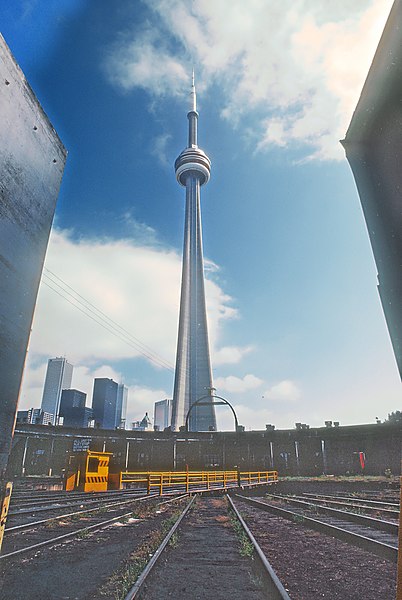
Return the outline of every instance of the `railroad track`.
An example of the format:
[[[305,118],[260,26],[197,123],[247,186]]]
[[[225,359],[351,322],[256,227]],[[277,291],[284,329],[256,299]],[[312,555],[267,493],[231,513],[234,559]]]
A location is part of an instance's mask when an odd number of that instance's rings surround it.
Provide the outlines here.
[[[295,506],[300,507],[314,515],[318,513],[322,513],[341,519],[345,519],[352,522],[370,527],[377,530],[390,533],[398,536],[398,522],[385,520],[380,519],[347,510],[340,509],[336,509],[317,503],[312,498],[311,501],[307,501],[302,497],[278,495],[269,495],[269,498]]]
[[[91,515],[97,511],[82,510],[69,522],[68,515],[59,515],[60,519],[43,519],[44,526],[34,525],[34,530],[15,529],[16,539],[20,538],[21,547],[37,536],[30,548],[0,560],[0,579],[4,579],[4,597],[0,586],[0,600],[24,596],[28,580],[35,597],[61,598],[67,586],[70,597],[82,599],[91,597],[148,598],[163,600],[171,595],[177,600],[192,598],[237,599],[283,598],[295,600],[318,600],[323,597],[344,600],[390,598],[394,597],[395,564],[390,559],[382,560],[375,555],[305,528],[308,517],[295,511],[286,520],[253,506],[249,499],[237,495],[230,499],[198,496],[181,520],[177,522],[184,498],[176,504],[171,497],[166,505],[161,497],[125,498],[120,508],[104,506],[93,521]],[[158,542],[151,546],[145,544],[141,560],[151,558],[145,573],[129,591],[135,579],[131,570],[124,572],[134,553],[149,537],[151,531],[159,534]],[[151,506],[153,513],[136,522],[133,512],[137,506]],[[166,518],[169,514],[169,534],[164,540],[164,547],[156,549],[166,533],[161,534],[161,528],[168,524]],[[347,571],[353,561],[353,552],[357,570],[350,575],[349,590]],[[356,572],[361,572],[360,583],[368,581],[364,589],[357,587]],[[232,521],[227,512],[228,502],[234,503]],[[20,557],[24,558],[23,581],[19,573]],[[124,593],[115,594],[116,589],[122,590],[123,583],[127,581]],[[233,528],[234,521],[241,537],[236,538]],[[49,540],[48,547],[41,547],[46,535]],[[246,550],[246,557],[239,556],[239,548]],[[9,543],[13,532],[8,532],[5,543]],[[336,573],[336,561],[343,562]],[[87,575],[95,565],[98,571]],[[104,573],[100,566],[103,562],[107,568]],[[320,578],[319,569],[327,569]],[[255,559],[250,562],[250,551]],[[333,554],[327,554],[333,545]],[[254,569],[258,563],[258,574]],[[316,545],[309,551],[310,544]]]
[[[143,488],[136,490],[119,491],[103,492],[54,492],[45,496],[40,495],[36,493],[30,495],[26,497],[16,497],[12,494],[10,505],[10,512],[14,513],[21,512],[25,510],[37,510],[55,505],[64,506],[86,502],[105,501],[116,498],[143,495],[147,492]]]
[[[398,532],[399,512],[395,514],[393,511],[383,511],[369,507],[363,507],[353,504],[342,503],[327,501],[312,497],[285,495],[270,494],[266,497],[297,506],[303,506],[312,510],[329,514],[339,514],[358,522],[365,523],[381,530],[393,532]],[[386,520],[378,518],[379,512],[386,516]],[[341,508],[331,508],[331,506],[337,506]]]
[[[7,526],[5,531],[8,535],[12,533],[34,528],[40,525],[45,525],[49,523],[53,523],[58,520],[75,517],[99,511],[106,511],[106,510],[131,504],[134,502],[153,498],[153,496],[141,496],[125,500],[118,500],[104,504],[99,505],[93,508],[88,508],[70,513],[65,513],[58,515],[54,515],[46,519],[34,520],[37,516],[34,514],[18,514],[17,521],[21,521],[21,518],[24,517],[24,522],[15,525],[15,519],[8,520]]]
[[[301,500],[313,501],[318,504],[336,506],[341,507],[346,510],[350,510],[367,513],[368,514],[376,514],[380,513],[391,519],[399,520],[399,504],[389,503],[383,503],[383,506],[380,505],[376,506],[363,499],[347,498],[336,496],[326,496],[310,494],[303,494],[303,496],[294,496],[294,498]]]
[[[86,509],[32,522],[28,522],[17,525],[7,525],[0,561],[6,560],[20,555],[34,552],[43,547],[63,543],[71,538],[83,536],[90,532],[102,529],[116,522],[132,518],[134,510],[127,510],[129,504],[144,502],[155,501],[156,497],[152,496],[143,496],[122,501],[122,500],[90,509]],[[170,499],[157,502],[157,506],[173,502],[184,497],[178,495]],[[60,535],[51,535],[50,532],[56,530]],[[106,511],[108,518],[104,519]],[[60,530],[64,531],[61,535]]]
[[[140,494],[136,493],[116,496],[101,496],[93,497],[90,493],[83,497],[73,498],[69,501],[59,501],[55,499],[44,504],[42,503],[37,504],[33,503],[31,506],[15,507],[8,512],[8,527],[27,522],[38,520],[37,514],[45,515],[48,514],[57,518],[67,511],[74,509],[74,507],[82,508],[88,510],[105,508],[112,504],[127,504],[145,496]],[[153,494],[146,497],[153,497],[156,495]]]
[[[297,507],[292,510],[270,502],[253,499],[236,493],[234,496],[258,509],[266,511],[315,530],[321,533],[327,534],[373,553],[382,558],[392,561],[397,563],[398,545],[398,529],[395,524],[378,520],[334,509],[320,509],[324,513],[317,519],[315,512],[319,507],[310,505],[294,499],[286,498],[286,502],[297,503]],[[281,498],[281,502],[285,502],[285,498]]]
[[[394,502],[376,501],[356,496],[331,495],[327,495],[307,493],[303,493],[303,497],[312,499],[316,501],[336,503],[342,504],[346,506],[349,505],[355,508],[364,508],[365,510],[380,511],[395,514],[399,516],[399,509],[400,505],[399,502]]]
[[[292,600],[319,600],[323,598],[334,600],[354,600],[362,598],[366,600],[375,600],[396,598],[396,564],[391,560],[387,560],[350,543],[336,538],[330,534],[308,528],[306,521],[302,516],[296,513],[291,517],[263,510],[257,505],[236,495],[234,499],[245,521],[252,529],[257,540],[280,579],[286,587]]]
[[[133,586],[126,595],[125,600],[148,598],[155,600],[163,600],[171,595],[177,600],[187,599],[193,597],[221,599],[275,599],[290,600],[289,596],[237,509],[234,502],[230,497],[220,498],[203,498],[194,496],[167,535]],[[257,561],[259,565],[258,577],[251,575]],[[241,555],[238,548],[239,543],[248,550]],[[228,505],[232,514],[232,526],[228,512]],[[239,539],[237,539],[234,527],[238,530]],[[257,560],[249,560],[252,553]]]
[[[395,503],[399,504],[400,491],[398,485],[398,489],[394,491],[389,491],[385,492],[380,490],[369,490],[357,492],[339,491],[335,493],[320,494],[319,492],[314,493],[312,492],[304,492],[304,495],[320,496],[337,497],[341,496],[342,497],[352,499],[369,500],[382,501],[388,503],[394,504]]]

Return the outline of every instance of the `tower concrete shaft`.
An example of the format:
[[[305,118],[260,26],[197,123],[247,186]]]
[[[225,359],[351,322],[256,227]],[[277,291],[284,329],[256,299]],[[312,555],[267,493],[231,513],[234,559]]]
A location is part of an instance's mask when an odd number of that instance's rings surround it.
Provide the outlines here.
[[[172,429],[177,430],[185,423],[187,414],[192,404],[206,395],[205,402],[193,409],[189,421],[189,429],[193,431],[201,431],[216,430],[216,420],[212,395],[212,380],[209,347],[204,282],[204,274],[200,201],[200,187],[210,179],[210,160],[197,144],[197,130],[198,114],[196,108],[196,98],[193,78],[190,110],[187,116],[189,121],[189,132],[188,147],[180,154],[175,163],[176,178],[186,189],[186,206],[183,257],[181,296],[178,339],[172,413]]]

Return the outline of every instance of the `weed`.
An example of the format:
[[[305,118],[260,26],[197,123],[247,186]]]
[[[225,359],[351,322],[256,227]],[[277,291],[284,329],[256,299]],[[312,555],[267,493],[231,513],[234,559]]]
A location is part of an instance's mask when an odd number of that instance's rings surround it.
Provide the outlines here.
[[[254,549],[253,545],[250,541],[241,524],[233,511],[229,511],[232,526],[235,532],[239,542],[239,552],[242,557],[252,557]]]
[[[305,517],[302,515],[295,514],[292,516],[292,520],[297,524],[303,524],[305,520]]]
[[[177,532],[174,532],[169,541],[169,546],[173,547],[171,548],[175,548],[178,546],[179,542],[179,536]]]
[[[80,521],[78,520],[89,518],[90,516],[90,514],[86,512],[84,512],[84,513],[72,515],[69,518],[71,522]]]
[[[91,532],[87,530],[82,530],[80,531],[79,531],[76,537],[80,540],[83,540],[87,538],[91,535]]]
[[[98,508],[96,512],[99,514],[107,513],[109,510],[110,509],[106,506],[100,506],[102,507]]]
[[[51,519],[46,522],[45,527],[48,529],[52,529],[60,525],[63,525],[63,523],[61,523],[57,520],[55,519]]]

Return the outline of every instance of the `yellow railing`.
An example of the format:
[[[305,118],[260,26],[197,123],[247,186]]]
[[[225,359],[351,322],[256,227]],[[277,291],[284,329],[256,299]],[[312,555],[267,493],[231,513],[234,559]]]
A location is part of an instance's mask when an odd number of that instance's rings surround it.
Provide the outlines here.
[[[252,471],[240,472],[236,470],[228,471],[191,471],[171,472],[173,471],[157,472],[153,471],[131,472],[126,471],[120,473],[120,490],[128,484],[133,484],[137,487],[146,488],[148,495],[156,489],[161,496],[167,488],[175,487],[187,492],[198,490],[206,490],[239,486],[244,486],[271,483],[278,480],[278,475],[277,471]]]

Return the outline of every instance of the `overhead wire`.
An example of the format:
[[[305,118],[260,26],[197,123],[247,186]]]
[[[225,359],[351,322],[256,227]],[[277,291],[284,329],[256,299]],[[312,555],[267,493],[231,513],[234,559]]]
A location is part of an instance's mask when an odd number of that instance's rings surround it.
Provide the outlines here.
[[[42,276],[42,282],[49,288],[56,293],[82,313],[91,319],[125,343],[133,348],[142,355],[159,367],[174,371],[174,367],[167,361],[161,357],[148,346],[135,337],[127,330],[88,300],[57,275],[45,267]]]
[[[45,267],[43,271],[46,271],[45,275],[48,273],[53,277],[57,278],[64,286],[68,288],[77,296],[83,300],[88,305],[101,315],[102,320],[105,318],[120,330],[132,340],[134,344],[136,344],[146,352],[152,355],[162,362],[166,364],[169,368],[173,368],[171,364],[160,356],[152,349],[137,338],[126,329],[89,301],[55,273]],[[53,281],[58,287],[62,287],[57,282]],[[71,296],[74,297],[68,290],[64,290]],[[91,308],[85,307],[92,312]],[[78,299],[74,298],[77,301],[82,304]]]

